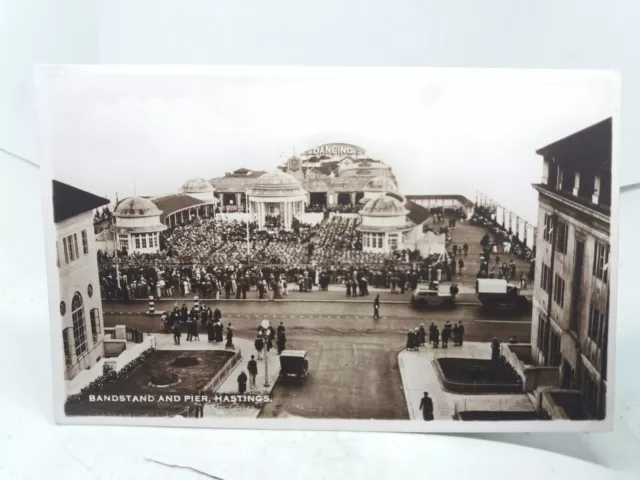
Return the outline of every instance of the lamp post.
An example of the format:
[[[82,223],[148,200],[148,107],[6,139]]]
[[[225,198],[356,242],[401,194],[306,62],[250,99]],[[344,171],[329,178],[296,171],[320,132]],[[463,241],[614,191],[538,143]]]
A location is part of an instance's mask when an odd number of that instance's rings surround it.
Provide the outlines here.
[[[264,355],[265,363],[265,380],[264,387],[270,387],[269,381],[268,370],[268,345],[267,347],[270,323],[268,319],[264,319],[260,324],[262,332],[262,338],[264,345],[265,357]]]
[[[249,200],[249,190],[245,190],[245,198],[246,210],[248,214],[247,220],[246,223],[246,230],[247,252],[247,261],[249,261],[250,257],[250,232],[249,223],[251,219],[251,212]]]

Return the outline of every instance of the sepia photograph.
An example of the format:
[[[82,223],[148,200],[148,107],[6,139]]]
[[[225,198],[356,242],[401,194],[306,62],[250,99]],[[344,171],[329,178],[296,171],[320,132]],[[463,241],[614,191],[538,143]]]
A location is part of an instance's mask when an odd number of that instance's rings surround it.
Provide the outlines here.
[[[391,68],[209,67],[115,67],[55,66],[38,68],[37,85],[56,420],[61,423],[99,423],[190,426],[415,431],[597,431],[611,428],[615,334],[618,182],[616,178],[620,78],[612,71]]]

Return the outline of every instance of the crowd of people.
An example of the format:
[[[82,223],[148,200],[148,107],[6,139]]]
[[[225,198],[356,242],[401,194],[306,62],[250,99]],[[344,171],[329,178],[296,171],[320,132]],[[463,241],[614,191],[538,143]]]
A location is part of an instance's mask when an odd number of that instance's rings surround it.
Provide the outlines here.
[[[497,220],[493,218],[495,214],[495,210],[486,206],[476,206],[470,221],[471,225],[483,226],[491,235],[494,240],[486,245],[494,253],[502,253],[514,256],[528,262],[535,259],[535,245],[530,248],[525,241],[521,240],[511,229],[499,224]]]
[[[464,341],[465,328],[461,321],[454,325],[450,321],[446,321],[441,330],[433,321],[426,330],[424,323],[417,327],[408,331],[407,336],[406,349],[409,351],[418,351],[419,347],[429,345],[435,348],[448,348],[450,340],[454,346],[462,346]]]

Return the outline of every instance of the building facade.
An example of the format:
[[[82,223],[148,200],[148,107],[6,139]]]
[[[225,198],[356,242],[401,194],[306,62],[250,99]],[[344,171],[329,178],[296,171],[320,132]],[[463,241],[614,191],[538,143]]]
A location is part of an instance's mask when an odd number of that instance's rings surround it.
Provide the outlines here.
[[[531,352],[537,365],[558,367],[559,388],[580,392],[583,414],[590,418],[603,418],[605,414],[609,317],[609,260],[611,229],[611,156],[612,122],[608,119],[538,150],[543,159],[543,173],[541,183],[533,185],[539,195],[536,266],[533,306]]]
[[[307,195],[301,185],[292,175],[279,171],[269,173],[265,173],[254,184],[249,192],[248,200],[249,204],[249,215],[252,221],[257,223],[260,230],[266,228],[270,216],[279,227],[285,230],[291,230],[293,218],[298,218],[304,214]]]
[[[429,216],[428,211],[421,206],[409,201],[403,195],[393,192],[386,192],[368,201],[359,213],[359,220],[357,228],[362,234],[363,251],[374,253],[389,253],[395,250],[400,250],[408,248],[412,250],[419,249],[425,237],[423,227]]]
[[[95,242],[93,209],[109,204],[108,200],[60,182],[53,181],[54,217],[56,231],[56,247],[61,299],[59,306],[61,320],[65,378],[67,380],[74,378],[80,371],[91,368],[104,356],[103,337],[104,328],[101,309],[102,305],[97,260],[97,247]]]
[[[163,213],[151,200],[140,197],[130,197],[118,203],[114,212],[118,248],[131,253],[157,253],[160,249],[160,233],[168,228],[159,219]]]
[[[354,206],[385,191],[397,191],[397,183],[391,167],[382,161],[373,159],[366,155],[366,151],[360,147],[354,145],[342,143],[335,143],[322,145],[306,151],[299,155],[290,158],[280,166],[281,170],[295,177],[309,194],[309,204],[314,207]],[[381,180],[388,179],[387,183]]]

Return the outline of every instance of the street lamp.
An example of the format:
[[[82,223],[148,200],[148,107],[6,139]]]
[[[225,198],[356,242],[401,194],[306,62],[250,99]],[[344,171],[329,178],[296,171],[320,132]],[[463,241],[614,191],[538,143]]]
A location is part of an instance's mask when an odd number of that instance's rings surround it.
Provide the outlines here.
[[[264,347],[265,355],[264,357],[265,361],[265,380],[264,387],[270,387],[268,373],[268,337],[270,324],[269,320],[265,319],[260,324],[262,331],[262,338]]]

